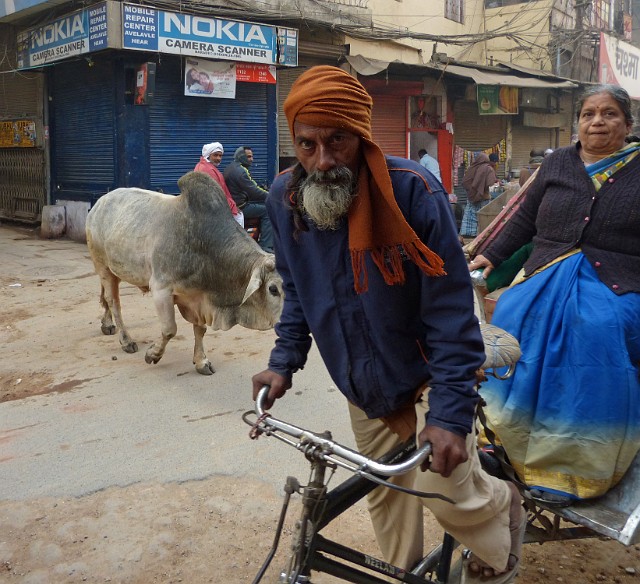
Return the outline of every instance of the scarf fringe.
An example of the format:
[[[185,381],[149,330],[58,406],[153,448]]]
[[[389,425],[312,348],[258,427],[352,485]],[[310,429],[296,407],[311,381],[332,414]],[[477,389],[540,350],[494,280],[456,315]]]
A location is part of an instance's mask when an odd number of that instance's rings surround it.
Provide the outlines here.
[[[351,255],[355,289],[358,294],[368,291],[368,276],[365,263],[365,253],[369,251],[373,261],[380,271],[386,284],[391,285],[402,284],[406,281],[403,266],[403,255],[408,258],[420,268],[422,272],[428,276],[439,276],[446,275],[444,268],[444,263],[440,256],[434,252],[419,240],[373,250],[351,250]]]

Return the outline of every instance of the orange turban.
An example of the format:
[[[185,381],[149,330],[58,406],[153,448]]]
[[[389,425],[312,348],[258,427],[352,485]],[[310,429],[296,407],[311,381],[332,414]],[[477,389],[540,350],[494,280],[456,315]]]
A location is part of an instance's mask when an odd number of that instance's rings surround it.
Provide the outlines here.
[[[360,170],[358,180],[358,194],[349,211],[349,241],[356,291],[363,292],[369,287],[365,264],[365,256],[368,252],[382,274],[387,284],[402,284],[406,280],[402,264],[403,255],[407,256],[425,273],[432,276],[445,274],[442,259],[422,242],[407,222],[397,204],[384,155],[371,136],[371,123],[372,99],[359,81],[340,68],[329,66],[316,66],[303,73],[293,85],[283,107],[291,134],[295,139],[294,126],[295,121],[312,126],[344,129],[360,138],[365,161]]]

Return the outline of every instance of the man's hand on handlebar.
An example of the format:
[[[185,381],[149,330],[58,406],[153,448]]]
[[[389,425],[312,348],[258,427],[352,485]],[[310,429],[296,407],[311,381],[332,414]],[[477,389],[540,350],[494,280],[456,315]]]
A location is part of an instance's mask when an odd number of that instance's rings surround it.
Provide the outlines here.
[[[418,442],[420,447],[426,442],[430,442],[432,446],[431,462],[421,464],[422,471],[428,469],[445,477],[449,477],[455,468],[460,464],[466,461],[468,457],[465,440],[464,438],[454,433],[439,427],[431,425],[427,425],[419,435]]]
[[[263,407],[268,410],[272,407],[275,400],[283,397],[288,389],[292,387],[292,382],[290,378],[286,377],[267,369],[257,374],[252,377],[253,393],[253,400],[255,401],[261,389],[264,385],[271,386],[268,395]]]

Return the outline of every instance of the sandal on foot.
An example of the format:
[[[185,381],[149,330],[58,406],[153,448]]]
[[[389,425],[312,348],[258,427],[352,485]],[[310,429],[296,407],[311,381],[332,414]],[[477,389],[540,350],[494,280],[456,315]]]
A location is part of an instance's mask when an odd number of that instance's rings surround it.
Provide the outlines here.
[[[511,530],[512,537],[512,541],[509,559],[515,559],[513,566],[502,573],[491,576],[483,576],[483,568],[478,572],[470,571],[469,564],[473,562],[485,564],[470,551],[466,555],[463,561],[463,567],[461,584],[507,584],[513,581],[517,575],[519,569],[521,552],[527,525],[527,513],[523,508],[521,522],[515,529]]]

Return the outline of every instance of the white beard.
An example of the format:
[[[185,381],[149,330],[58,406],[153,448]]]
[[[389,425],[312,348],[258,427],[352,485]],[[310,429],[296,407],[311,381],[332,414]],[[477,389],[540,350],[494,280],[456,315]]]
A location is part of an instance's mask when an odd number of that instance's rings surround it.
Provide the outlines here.
[[[355,196],[355,178],[352,172],[346,167],[340,167],[329,171],[316,171],[306,177],[300,186],[301,204],[302,209],[313,221],[319,230],[336,230],[340,224],[340,220],[347,215],[350,206]]]

